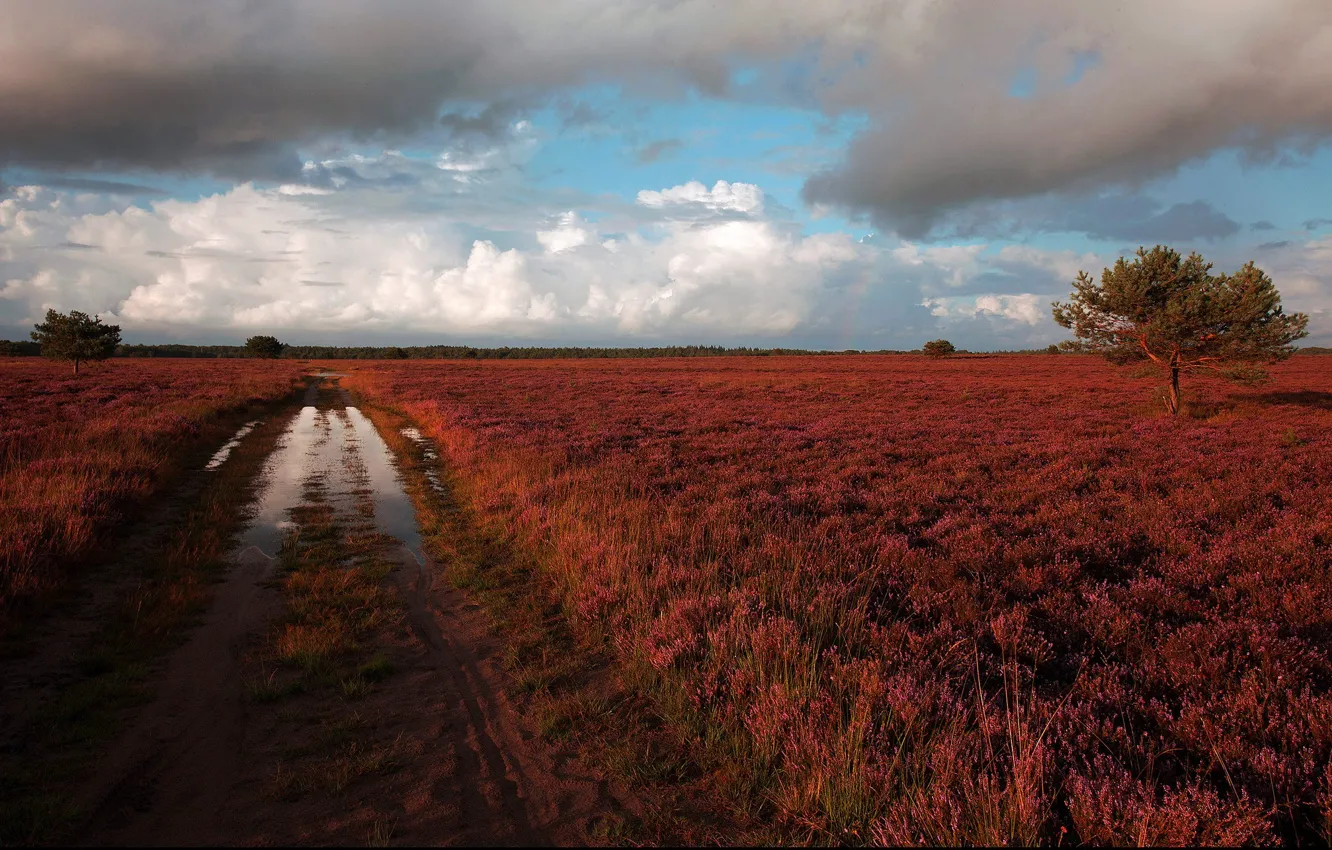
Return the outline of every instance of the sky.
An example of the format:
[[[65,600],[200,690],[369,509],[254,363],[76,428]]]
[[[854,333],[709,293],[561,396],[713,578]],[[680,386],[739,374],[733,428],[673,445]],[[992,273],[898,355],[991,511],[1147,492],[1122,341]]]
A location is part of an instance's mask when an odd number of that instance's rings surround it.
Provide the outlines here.
[[[0,0],[0,336],[21,340],[48,309],[86,311],[120,325],[127,342],[235,343],[259,333],[302,344],[646,345],[710,344],[831,349],[911,349],[940,336],[972,351],[1041,347],[1068,337],[1051,319],[1050,302],[1068,297],[1074,277],[1156,243],[1201,253],[1222,272],[1252,260],[1274,278],[1286,309],[1310,315],[1308,344],[1332,345],[1332,4],[1324,0],[1130,0],[1114,2],[923,0],[457,0],[441,4],[408,0],[215,0],[206,4],[139,0]]]

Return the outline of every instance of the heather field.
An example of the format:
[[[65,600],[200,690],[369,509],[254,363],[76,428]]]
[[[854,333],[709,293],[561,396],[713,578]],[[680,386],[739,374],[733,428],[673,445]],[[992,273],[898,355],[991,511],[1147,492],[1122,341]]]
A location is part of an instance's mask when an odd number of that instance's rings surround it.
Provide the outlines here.
[[[29,358],[0,358],[0,540],[0,614],[14,604],[58,585],[68,565],[93,553],[99,541],[168,479],[192,449],[225,439],[228,425],[219,421],[221,416],[289,395],[305,370],[293,362],[113,360],[73,376],[68,365]]]
[[[578,632],[612,650],[625,672],[651,690],[664,720],[716,770],[716,783],[734,799],[759,800],[760,814],[816,841],[949,843],[1320,843],[1332,835],[1332,360],[1304,355],[1275,368],[1275,381],[1254,390],[1195,381],[1184,388],[1192,406],[1175,421],[1163,415],[1157,384],[1089,358],[1063,355],[959,357],[936,362],[908,356],[497,363],[348,363],[343,384],[368,401],[401,411],[437,442],[462,500],[539,558]]]

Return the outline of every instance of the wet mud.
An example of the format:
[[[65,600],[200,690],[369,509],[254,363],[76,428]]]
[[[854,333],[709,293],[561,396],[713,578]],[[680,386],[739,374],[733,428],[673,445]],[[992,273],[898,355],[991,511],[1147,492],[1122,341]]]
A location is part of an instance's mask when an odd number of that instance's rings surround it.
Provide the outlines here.
[[[505,674],[498,660],[500,645],[476,606],[438,579],[438,569],[424,549],[414,510],[393,454],[373,426],[329,373],[312,385],[265,465],[258,498],[234,552],[234,566],[219,589],[203,622],[167,663],[153,702],[137,713],[85,789],[79,804],[93,814],[77,841],[84,844],[341,843],[364,841],[367,825],[391,824],[394,843],[522,845],[588,843],[593,825],[618,805],[600,778],[580,775],[542,749],[527,721],[505,695]],[[310,696],[281,710],[247,700],[243,673],[256,648],[283,617],[283,597],[276,581],[282,548],[294,526],[292,509],[303,505],[313,481],[331,510],[374,524],[397,568],[389,578],[401,601],[404,630],[394,644],[381,647],[401,669],[356,710],[393,741],[400,764],[392,773],[361,782],[355,796],[315,795],[290,803],[273,794],[273,778],[293,740],[333,709]],[[431,461],[439,459],[428,439],[403,431]],[[426,474],[430,486],[442,491],[444,486],[434,462]]]

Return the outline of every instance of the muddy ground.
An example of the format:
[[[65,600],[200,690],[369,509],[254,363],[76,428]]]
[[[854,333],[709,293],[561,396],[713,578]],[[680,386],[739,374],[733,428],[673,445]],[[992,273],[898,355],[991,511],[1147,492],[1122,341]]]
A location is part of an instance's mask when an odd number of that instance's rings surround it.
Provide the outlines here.
[[[535,723],[511,700],[498,637],[479,606],[446,583],[424,547],[394,454],[331,375],[313,382],[301,402],[267,423],[249,422],[198,471],[204,477],[225,472],[232,448],[280,432],[258,479],[244,526],[233,538],[228,567],[195,625],[146,675],[138,703],[117,714],[114,728],[69,786],[62,840],[98,845],[163,844],[584,844],[611,841],[640,808],[624,791],[541,737]],[[67,626],[47,628],[60,638],[9,664],[2,729],[20,750],[33,713],[63,681],[58,671],[110,612],[124,577],[88,593]],[[325,635],[325,643],[302,648],[312,635]]]

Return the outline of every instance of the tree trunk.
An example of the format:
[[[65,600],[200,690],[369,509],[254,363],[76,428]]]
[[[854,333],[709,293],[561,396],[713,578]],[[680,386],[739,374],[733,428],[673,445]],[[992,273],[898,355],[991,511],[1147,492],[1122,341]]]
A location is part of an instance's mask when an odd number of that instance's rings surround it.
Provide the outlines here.
[[[1171,367],[1171,381],[1169,402],[1169,406],[1171,415],[1178,415],[1179,409],[1179,376],[1180,370],[1177,362],[1172,362]]]
[[[80,362],[79,358],[74,358],[74,372],[76,375],[78,374]]]

